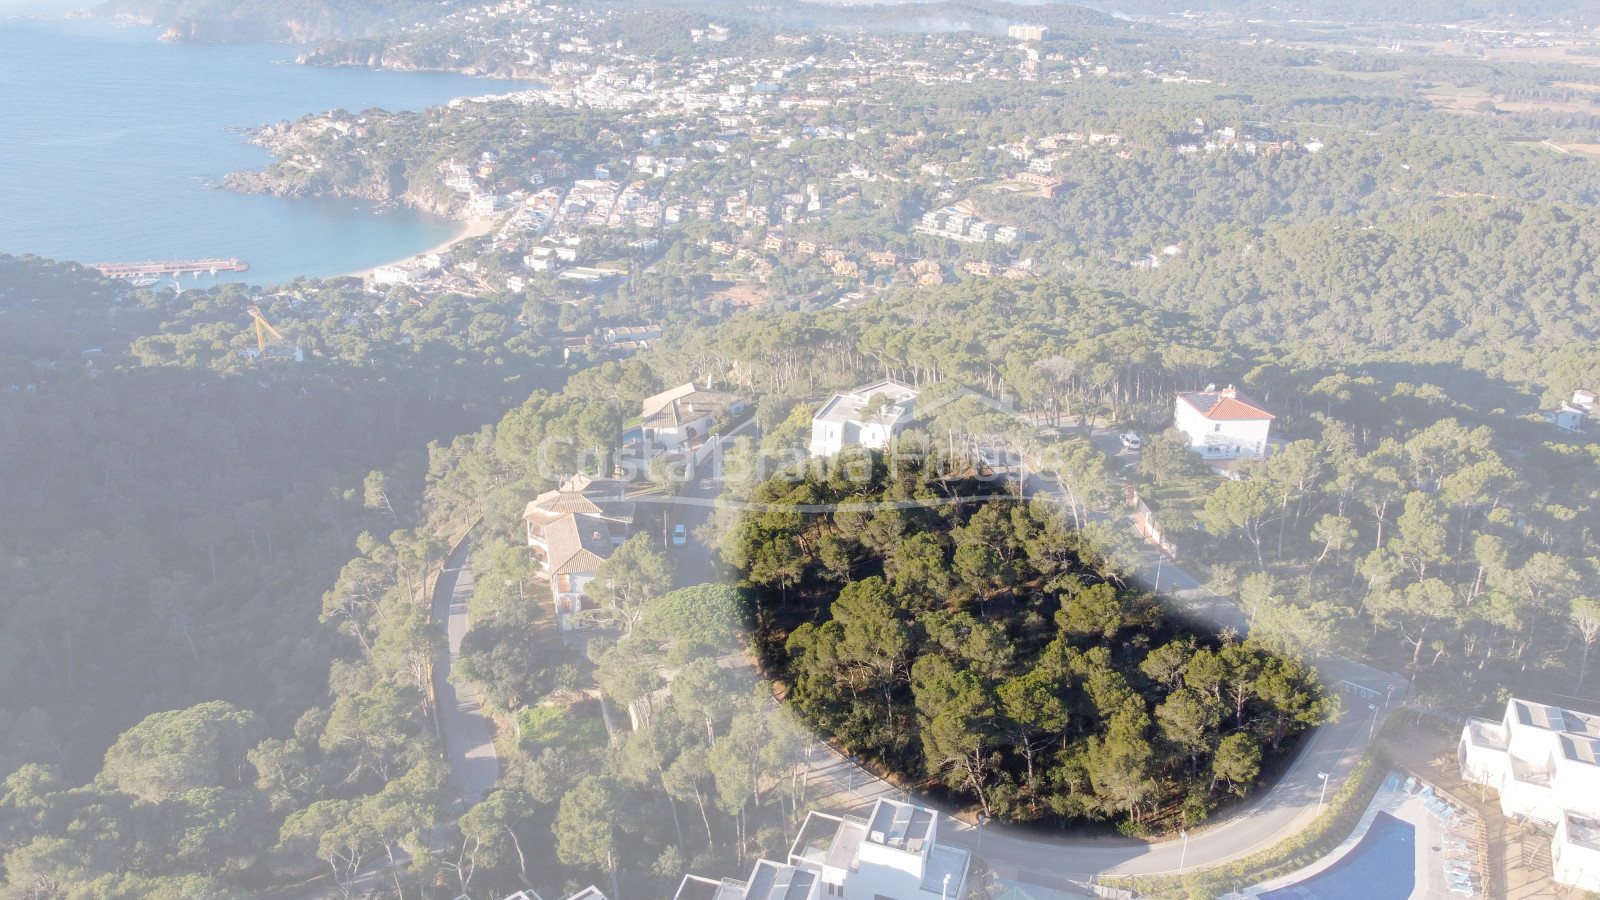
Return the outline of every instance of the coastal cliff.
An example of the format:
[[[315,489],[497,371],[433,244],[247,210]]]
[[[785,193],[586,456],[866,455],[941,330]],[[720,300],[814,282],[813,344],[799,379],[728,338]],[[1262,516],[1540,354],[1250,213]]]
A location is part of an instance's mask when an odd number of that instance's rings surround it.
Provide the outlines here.
[[[172,42],[246,42],[265,41],[303,43],[360,38],[393,28],[401,23],[430,19],[453,10],[456,1],[430,2],[423,0],[371,0],[358,4],[341,3],[336,0],[107,0],[89,10],[89,16],[167,27],[160,40]]]
[[[548,76],[548,70],[528,62],[511,59],[489,47],[456,40],[447,35],[432,38],[414,36],[406,40],[377,38],[323,41],[313,48],[299,54],[295,62],[303,65],[325,67],[354,67],[413,72],[448,72],[477,77],[507,79],[536,80]]]
[[[299,198],[326,197],[364,200],[380,205],[401,205],[444,217],[464,219],[470,215],[459,195],[438,183],[437,177],[413,177],[403,159],[344,152],[334,148],[341,141],[365,132],[360,119],[341,113],[304,118],[296,123],[265,127],[251,133],[249,141],[267,149],[277,160],[263,170],[228,173],[217,187],[234,192]]]

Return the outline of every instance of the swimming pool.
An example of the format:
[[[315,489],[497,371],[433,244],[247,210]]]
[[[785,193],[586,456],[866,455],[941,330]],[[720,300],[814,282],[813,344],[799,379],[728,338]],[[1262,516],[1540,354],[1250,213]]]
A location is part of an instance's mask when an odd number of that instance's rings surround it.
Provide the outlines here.
[[[1415,826],[1380,810],[1376,815],[1369,829],[1356,846],[1326,869],[1301,882],[1259,895],[1264,900],[1349,900],[1354,897],[1363,900],[1406,900],[1415,888]]]

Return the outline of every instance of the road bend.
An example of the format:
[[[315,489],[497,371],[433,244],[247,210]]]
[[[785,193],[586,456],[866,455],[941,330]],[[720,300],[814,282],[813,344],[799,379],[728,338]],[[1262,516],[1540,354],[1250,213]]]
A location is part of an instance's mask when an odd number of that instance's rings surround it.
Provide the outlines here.
[[[1329,690],[1342,695],[1345,709],[1340,721],[1319,727],[1304,736],[1293,760],[1271,789],[1260,796],[1223,814],[1216,822],[1189,830],[1188,837],[1152,843],[1124,837],[1054,837],[1035,829],[989,824],[982,827],[952,818],[942,825],[946,838],[971,849],[1002,876],[1021,882],[1055,888],[1081,887],[1091,877],[1172,874],[1219,865],[1266,849],[1301,831],[1341,787],[1365,751],[1386,709],[1404,699],[1406,684],[1401,677],[1343,657],[1326,657],[1314,663]],[[1250,623],[1235,605],[1205,588],[1201,582],[1153,549],[1145,546],[1132,577],[1147,589],[1156,590],[1194,619],[1247,636]],[[905,793],[820,741],[807,749],[808,767],[827,796],[824,804],[838,812],[861,812],[879,797],[905,798]],[[1052,484],[1030,481],[1023,490],[1028,497],[1060,499]],[[1113,455],[1132,456],[1115,445],[1114,433],[1093,435]],[[712,485],[699,485],[691,495],[700,504]]]

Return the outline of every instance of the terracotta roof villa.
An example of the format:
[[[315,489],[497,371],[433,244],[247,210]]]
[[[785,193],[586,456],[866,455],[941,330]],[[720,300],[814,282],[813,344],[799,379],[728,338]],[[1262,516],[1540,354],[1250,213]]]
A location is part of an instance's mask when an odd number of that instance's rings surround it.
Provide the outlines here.
[[[593,579],[599,564],[609,557],[612,550],[626,540],[634,515],[634,504],[624,498],[625,483],[616,479],[597,479],[578,473],[556,488],[539,495],[527,505],[523,517],[527,527],[528,543],[550,580],[552,597],[561,627],[566,631],[578,627],[585,602],[584,586]]]
[[[1202,391],[1181,391],[1176,393],[1175,426],[1187,436],[1190,450],[1209,460],[1219,459],[1224,460],[1246,457],[1262,458],[1266,456],[1272,422],[1275,416],[1247,395],[1231,386],[1217,391],[1213,385]]]

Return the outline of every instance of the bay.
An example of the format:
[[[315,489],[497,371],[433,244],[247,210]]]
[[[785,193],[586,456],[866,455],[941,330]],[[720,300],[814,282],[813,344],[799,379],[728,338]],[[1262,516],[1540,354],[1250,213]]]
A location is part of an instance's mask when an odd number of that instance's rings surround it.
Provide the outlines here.
[[[245,143],[243,130],[331,109],[420,109],[459,97],[514,89],[518,86],[449,74],[304,67],[291,63],[300,48],[283,44],[222,45],[161,43],[158,30],[99,21],[15,17],[0,23],[0,251],[90,263],[234,256],[249,263],[249,271],[216,276],[262,284],[280,283],[300,275],[322,277],[359,271],[426,250],[460,233],[460,223],[404,209],[378,214],[364,202],[242,195],[211,188],[228,172],[262,168],[272,160],[263,148]],[[184,286],[213,283],[205,276],[183,279]]]

